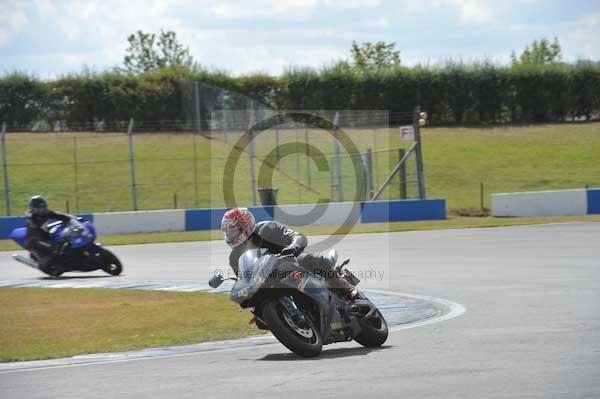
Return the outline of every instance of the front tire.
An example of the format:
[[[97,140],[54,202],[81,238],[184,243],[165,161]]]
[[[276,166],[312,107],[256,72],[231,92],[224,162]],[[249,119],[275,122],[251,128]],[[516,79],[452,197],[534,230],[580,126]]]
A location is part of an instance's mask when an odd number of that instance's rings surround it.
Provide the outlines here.
[[[275,337],[285,346],[293,352],[300,356],[308,358],[318,356],[322,350],[322,339],[318,330],[310,318],[305,313],[305,318],[307,322],[307,326],[299,326],[291,320],[292,318],[276,298],[266,303],[262,309],[262,315],[264,320]]]
[[[354,340],[365,347],[379,347],[387,340],[388,334],[388,328],[387,323],[378,308],[371,317],[358,319],[361,326],[361,333],[355,337]]]
[[[100,252],[102,263],[102,270],[114,276],[119,276],[122,272],[122,265],[120,261],[113,253],[108,250],[104,248],[100,248]]]

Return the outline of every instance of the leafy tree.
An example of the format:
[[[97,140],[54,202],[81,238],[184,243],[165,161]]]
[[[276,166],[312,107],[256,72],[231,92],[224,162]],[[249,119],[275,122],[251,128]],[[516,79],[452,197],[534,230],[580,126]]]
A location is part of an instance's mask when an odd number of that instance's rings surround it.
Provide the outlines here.
[[[0,124],[4,121],[11,125],[20,125],[29,123],[35,119],[37,115],[43,111],[46,96],[44,84],[37,78],[21,72],[15,71],[0,77]]]
[[[527,45],[517,60],[514,50],[511,55],[511,58],[513,66],[518,65],[536,65],[553,64],[561,61],[562,57],[561,52],[561,47],[556,36],[551,44],[545,37],[539,41],[535,39],[530,46]]]
[[[146,33],[138,30],[136,33],[128,36],[128,40],[129,46],[126,51],[127,53],[124,58],[124,71],[135,73],[142,73],[150,71],[154,71],[173,66],[182,66],[189,68],[193,66],[193,60],[189,53],[189,49],[178,42],[175,31],[161,31],[158,39],[154,33]]]
[[[380,41],[374,44],[369,42],[366,42],[359,46],[355,41],[352,42],[351,54],[354,68],[361,72],[366,72],[379,71],[400,66],[400,52],[395,49],[395,43],[386,43]]]

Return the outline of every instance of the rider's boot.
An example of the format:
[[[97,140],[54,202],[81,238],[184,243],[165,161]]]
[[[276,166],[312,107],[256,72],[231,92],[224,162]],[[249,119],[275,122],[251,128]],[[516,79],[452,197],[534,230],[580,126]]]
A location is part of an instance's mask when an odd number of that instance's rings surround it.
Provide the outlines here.
[[[355,299],[358,294],[358,290],[344,278],[337,273],[336,275],[328,279],[328,284],[336,294],[342,298],[346,299],[351,300]],[[338,258],[337,251],[333,250],[322,254],[323,259],[327,261],[328,265],[330,266],[330,270],[334,271]]]
[[[351,284],[344,278],[339,276],[333,278],[328,281],[329,285],[334,292],[339,296],[344,299],[353,300],[358,297],[358,289]]]

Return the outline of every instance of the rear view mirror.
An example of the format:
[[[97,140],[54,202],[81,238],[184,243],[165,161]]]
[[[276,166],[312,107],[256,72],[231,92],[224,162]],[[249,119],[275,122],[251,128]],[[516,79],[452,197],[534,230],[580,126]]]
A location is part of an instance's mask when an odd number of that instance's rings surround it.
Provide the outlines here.
[[[223,283],[224,279],[221,275],[215,275],[211,277],[208,283],[211,288],[217,288]]]

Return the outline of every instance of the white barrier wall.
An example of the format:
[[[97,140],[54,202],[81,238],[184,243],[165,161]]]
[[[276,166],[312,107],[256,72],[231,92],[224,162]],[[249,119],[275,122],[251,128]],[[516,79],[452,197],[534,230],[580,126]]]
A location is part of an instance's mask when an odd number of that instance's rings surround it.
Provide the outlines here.
[[[354,224],[360,221],[361,209],[361,202],[344,202],[346,203],[323,204],[279,205],[274,208],[274,219],[281,223],[292,226],[315,225],[329,225]]]
[[[161,210],[157,211],[118,212],[108,213],[94,213],[94,223],[98,235],[123,234],[150,232],[181,231],[185,231],[185,210]]]
[[[567,215],[583,215],[587,214],[587,189],[575,189],[573,190],[541,191],[539,192],[524,192],[492,194],[492,212],[493,216],[544,216]]]
[[[373,201],[356,202],[249,207],[257,221],[270,220],[274,219],[284,224],[292,226],[319,225],[339,226],[344,225],[354,225],[358,223],[378,223],[423,220],[443,220],[446,216],[445,199],[414,200]],[[226,208],[199,208],[197,209],[165,210],[148,211],[80,214],[86,220],[93,222],[99,235],[128,234],[153,232],[218,230]],[[26,225],[25,217],[0,217],[0,239],[9,238],[12,231]],[[593,208],[600,214],[600,192]]]

